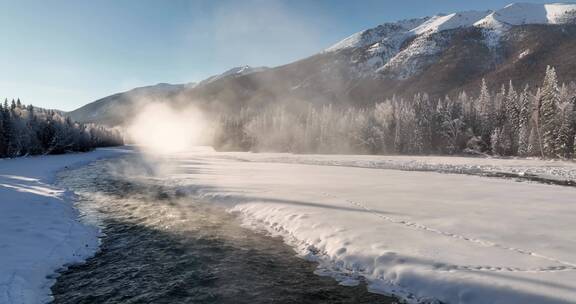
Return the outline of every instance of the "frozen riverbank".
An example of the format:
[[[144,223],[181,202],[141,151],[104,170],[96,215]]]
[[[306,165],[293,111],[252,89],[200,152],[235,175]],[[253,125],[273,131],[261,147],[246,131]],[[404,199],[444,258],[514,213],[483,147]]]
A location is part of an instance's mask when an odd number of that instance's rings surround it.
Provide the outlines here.
[[[519,180],[571,186],[576,186],[576,162],[572,161],[513,158],[463,157],[453,156],[385,156],[363,155],[305,155],[274,153],[253,154],[249,153],[221,153],[221,157],[245,161],[260,162],[288,163],[333,166],[337,166],[380,169],[448,173],[494,177],[514,178]]]
[[[464,175],[361,168],[356,167],[313,165],[318,156],[303,156],[232,153],[225,154],[201,152],[179,155],[172,159],[178,169],[166,181],[197,197],[222,204],[234,212],[239,213],[248,225],[281,235],[301,250],[321,262],[319,272],[339,276],[345,284],[354,284],[354,277],[367,278],[373,290],[398,295],[412,302],[434,298],[449,303],[568,303],[576,301],[576,236],[574,226],[576,219],[576,192],[574,188]],[[304,159],[307,164],[269,162],[278,156]],[[354,162],[355,156],[330,156],[336,161]],[[531,160],[524,160],[522,165],[529,165]],[[458,158],[462,166],[466,159]],[[472,165],[480,160],[471,159]]]
[[[435,299],[448,303],[570,303],[576,301],[576,229],[576,188],[456,174],[446,174],[446,170],[427,170],[443,172],[417,172],[404,168],[438,167],[519,170],[550,172],[569,180],[574,168],[573,163],[515,160],[349,156],[316,156],[279,154],[217,153],[204,148],[198,150],[135,164],[119,162],[114,168],[135,179],[142,175],[174,193],[175,197],[186,197],[212,203],[240,216],[245,226],[282,236],[303,255],[319,262],[318,274],[336,277],[343,285],[353,285],[364,279],[372,291],[397,295],[411,302]],[[78,262],[93,254],[97,247],[96,230],[76,222],[77,213],[68,201],[68,194],[50,184],[56,171],[100,158],[120,155],[127,150],[110,149],[84,154],[0,160],[0,303],[39,303],[49,299],[49,288],[53,282],[51,274],[64,264]],[[161,227],[190,222],[186,213],[178,213],[182,218],[173,223],[168,217]],[[160,219],[152,213],[144,219],[157,223]],[[381,170],[392,167],[401,170]]]
[[[94,227],[89,227],[78,222],[78,214],[72,204],[70,194],[51,185],[57,172],[63,169],[81,165],[94,160],[123,154],[129,151],[124,148],[108,148],[86,153],[31,157],[12,159],[0,159],[0,303],[47,303],[50,299],[50,287],[54,282],[53,273],[66,264],[79,262],[95,253],[98,245],[98,230]]]

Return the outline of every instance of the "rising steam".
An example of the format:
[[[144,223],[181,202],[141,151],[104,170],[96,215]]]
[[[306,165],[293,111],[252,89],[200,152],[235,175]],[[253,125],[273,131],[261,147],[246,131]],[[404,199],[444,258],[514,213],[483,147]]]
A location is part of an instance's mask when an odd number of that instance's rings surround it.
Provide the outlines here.
[[[183,152],[190,149],[195,146],[201,145],[206,143],[210,136],[210,128],[208,123],[201,111],[190,107],[183,109],[175,109],[165,104],[159,103],[152,103],[147,105],[138,113],[133,121],[127,129],[129,139],[148,153],[155,154],[169,154]]]

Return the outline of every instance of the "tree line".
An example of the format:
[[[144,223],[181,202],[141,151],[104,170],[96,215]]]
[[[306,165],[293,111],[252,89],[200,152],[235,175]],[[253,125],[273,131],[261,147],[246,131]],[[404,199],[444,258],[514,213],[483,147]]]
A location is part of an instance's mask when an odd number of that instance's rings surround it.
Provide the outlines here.
[[[303,153],[357,153],[380,154],[457,154],[468,153],[504,156],[532,156],[569,159],[574,158],[576,129],[576,87],[575,83],[559,85],[554,67],[548,67],[542,85],[533,89],[527,85],[519,90],[510,82],[492,93],[483,80],[478,96],[470,97],[465,91],[456,96],[433,100],[426,94],[418,94],[409,99],[394,97],[364,109],[336,107],[331,105],[316,107],[311,105],[297,110],[289,109],[284,105],[276,105],[263,109],[245,108],[233,115],[221,115],[214,139],[215,148],[222,150],[264,151]]]
[[[20,99],[11,101],[10,104],[7,99],[0,106],[0,157],[14,157],[41,154],[60,154],[74,151],[79,152],[88,151],[97,147],[115,146],[123,144],[123,137],[119,131],[92,124],[83,124],[75,122],[56,111],[36,108],[31,105],[26,106],[21,103]]]

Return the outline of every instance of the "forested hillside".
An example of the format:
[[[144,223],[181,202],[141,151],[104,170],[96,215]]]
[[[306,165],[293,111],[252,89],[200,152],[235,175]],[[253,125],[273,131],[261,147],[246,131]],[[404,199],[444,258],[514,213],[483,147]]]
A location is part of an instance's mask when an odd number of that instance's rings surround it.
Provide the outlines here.
[[[87,151],[97,147],[123,145],[123,138],[118,130],[110,129],[92,124],[83,124],[74,122],[69,118],[64,117],[61,113],[52,110],[36,109],[32,105],[24,106],[19,99],[10,103],[6,100],[0,106],[0,157],[13,157],[38,154],[58,154],[75,151]]]
[[[264,110],[260,108],[244,108],[237,114],[221,116],[214,144],[220,150],[242,150],[310,153],[424,154],[440,154],[483,153],[505,156],[537,156],[551,158],[573,158],[575,150],[574,143],[576,132],[576,84],[559,85],[554,68],[548,66],[542,86],[535,88],[515,88],[512,82],[503,85],[498,92],[490,92],[484,81],[478,96],[471,97],[464,91],[455,98],[447,97],[433,101],[427,94],[416,94],[413,99],[391,98],[363,109],[332,106],[287,107],[283,105],[272,105]]]

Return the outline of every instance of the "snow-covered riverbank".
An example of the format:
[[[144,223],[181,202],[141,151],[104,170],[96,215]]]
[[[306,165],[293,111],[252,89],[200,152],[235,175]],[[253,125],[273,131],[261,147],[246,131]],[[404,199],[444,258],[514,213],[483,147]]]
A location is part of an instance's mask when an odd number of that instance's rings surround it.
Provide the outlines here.
[[[350,155],[305,155],[274,153],[251,154],[247,153],[220,153],[221,157],[245,161],[260,162],[288,163],[335,166],[413,171],[449,173],[472,175],[500,177],[506,177],[552,184],[569,185],[576,186],[576,162],[572,161],[514,158],[461,157],[457,156],[400,156]]]
[[[574,175],[574,163],[524,160],[503,160],[452,158],[290,155],[286,154],[217,153],[206,148],[163,158],[155,158],[147,164],[126,161],[126,171],[135,178],[154,165],[157,173],[153,178],[167,187],[176,187],[177,193],[217,204],[239,215],[247,226],[281,236],[301,253],[319,262],[318,274],[335,276],[343,285],[352,285],[365,278],[372,291],[397,295],[411,302],[433,299],[448,303],[576,303],[576,188],[468,175],[493,170],[512,172],[521,176],[522,172],[571,181]],[[69,201],[69,194],[50,185],[57,171],[97,159],[127,153],[127,149],[101,149],[92,153],[0,160],[0,303],[42,303],[49,299],[53,272],[64,264],[82,261],[97,249],[97,229],[78,223],[76,212]],[[443,172],[414,172],[422,170]]]
[[[29,157],[13,159],[0,159],[0,303],[47,303],[50,299],[50,286],[54,283],[54,272],[65,264],[79,262],[92,255],[98,247],[98,230],[94,227],[87,226],[78,222],[78,214],[72,204],[70,194],[51,185],[58,171],[63,169],[81,165],[97,159],[120,155],[128,152],[128,148],[103,148],[92,152],[50,156]]]
[[[344,284],[354,284],[354,278],[365,277],[373,290],[398,295],[411,302],[434,298],[447,303],[574,303],[576,299],[576,188],[465,175],[428,172],[412,172],[349,167],[345,163],[358,164],[365,156],[331,156],[335,161],[342,160],[338,166],[317,165],[317,156],[285,156],[308,164],[269,162],[280,155],[237,153],[224,154],[200,152],[180,155],[173,159],[180,169],[166,181],[199,198],[220,203],[243,216],[246,224],[284,237],[306,254],[320,262],[319,272],[340,277]],[[463,166],[464,158],[455,158],[456,166]],[[537,170],[543,163],[536,161],[531,170]],[[490,166],[490,161],[472,159],[470,163],[484,162]],[[523,160],[521,166],[530,167],[530,160]],[[573,170],[568,162],[565,171]]]

